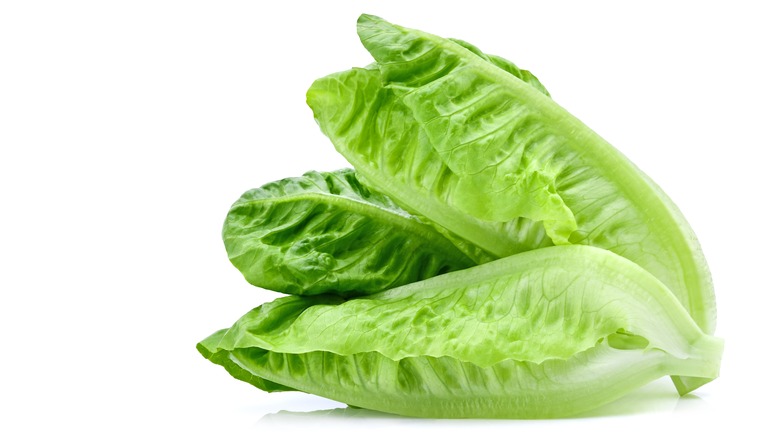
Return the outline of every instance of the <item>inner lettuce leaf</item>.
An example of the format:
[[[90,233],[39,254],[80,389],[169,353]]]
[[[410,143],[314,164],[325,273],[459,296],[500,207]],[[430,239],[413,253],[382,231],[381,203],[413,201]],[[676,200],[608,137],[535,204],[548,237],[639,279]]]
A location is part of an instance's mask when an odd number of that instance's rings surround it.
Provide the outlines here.
[[[704,332],[714,333],[716,316],[714,293],[708,267],[692,229],[669,197],[628,159],[541,91],[537,79],[512,73],[518,69],[505,59],[483,54],[470,45],[395,25],[366,14],[357,21],[359,38],[377,62],[370,67],[337,73],[315,81],[306,97],[321,128],[368,186],[388,195],[400,205],[499,258],[550,245],[579,244],[603,248],[639,264],[669,288]],[[677,384],[682,393],[696,385]]]
[[[383,87],[380,72],[374,67],[364,69],[358,68],[326,77],[315,82],[308,91],[307,99],[323,132],[330,137],[337,150],[354,166],[360,180],[377,191],[387,195],[406,210],[414,213],[447,230],[459,240],[469,241],[495,258],[552,245],[552,241],[546,234],[542,223],[521,217],[506,222],[486,221],[460,211],[448,203],[458,179],[447,167],[413,118],[410,109],[394,98],[392,90]],[[478,191],[473,196],[483,196]]]
[[[305,295],[328,293],[351,296],[378,292],[471,266],[490,259],[480,249],[467,242],[462,242],[457,246],[430,226],[404,211],[386,196],[369,190],[357,181],[354,171],[347,169],[334,172],[308,172],[303,177],[283,179],[246,192],[230,209],[223,227],[223,239],[229,258],[251,284],[283,293]]]
[[[205,357],[226,368],[234,377],[269,391],[296,389],[357,406],[410,416],[439,417],[539,418],[569,416],[605,404],[652,380],[671,374],[711,379],[717,376],[722,348],[721,340],[703,333],[663,283],[632,262],[604,250],[576,245],[547,248],[522,254],[360,298],[345,300],[334,296],[284,297],[250,311],[228,330],[215,333],[197,346]]]

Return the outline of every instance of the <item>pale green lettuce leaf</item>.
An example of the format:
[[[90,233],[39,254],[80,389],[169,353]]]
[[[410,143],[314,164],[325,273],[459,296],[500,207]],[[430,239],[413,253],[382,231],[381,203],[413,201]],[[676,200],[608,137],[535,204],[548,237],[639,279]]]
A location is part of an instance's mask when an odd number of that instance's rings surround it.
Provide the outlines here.
[[[718,374],[722,342],[702,332],[663,283],[632,262],[604,250],[578,245],[540,249],[350,301],[331,296],[287,297],[260,306],[242,317],[229,331],[215,334],[199,347],[204,356],[225,367],[240,380],[254,379],[253,384],[272,382],[281,386],[321,395],[356,406],[412,416],[441,417],[507,417],[524,418],[569,416],[615,399],[652,380],[668,374],[713,378]]]
[[[449,40],[462,46],[478,56],[511,74],[526,83],[530,85],[546,96],[550,96],[549,92],[533,74],[526,70],[522,70],[510,61],[498,56],[483,53],[479,48],[465,41],[453,38]]]
[[[336,147],[353,165],[362,181],[390,197],[405,209],[429,220],[447,230],[458,239],[468,241],[486,251],[496,258],[553,244],[541,224],[522,217],[506,222],[485,221],[459,211],[448,203],[458,179],[447,167],[413,118],[409,109],[393,98],[393,92],[382,85],[381,74],[377,69],[356,69],[326,77],[315,82],[309,90],[307,99],[323,132],[329,136]],[[474,197],[481,197],[480,192],[475,192]]]
[[[558,244],[580,244],[601,247],[634,261],[667,285],[701,328],[708,333],[714,332],[716,315],[714,294],[709,271],[696,237],[681,213],[662,190],[616,149],[541,92],[534,83],[508,71],[496,60],[457,42],[389,23],[377,17],[362,15],[357,25],[360,38],[377,62],[371,69],[355,69],[316,80],[306,97],[321,128],[367,184],[387,194],[406,209],[419,214],[498,257],[549,245],[551,240]]]
[[[459,248],[469,247],[470,253],[466,254],[433,228],[403,210],[385,196],[369,190],[358,182],[352,169],[333,172],[310,172],[301,177],[283,179],[246,192],[230,209],[223,227],[223,238],[229,258],[251,284],[279,292],[302,295],[333,293],[348,296],[378,292],[477,264],[469,255],[482,262],[486,258],[479,249],[462,241]]]

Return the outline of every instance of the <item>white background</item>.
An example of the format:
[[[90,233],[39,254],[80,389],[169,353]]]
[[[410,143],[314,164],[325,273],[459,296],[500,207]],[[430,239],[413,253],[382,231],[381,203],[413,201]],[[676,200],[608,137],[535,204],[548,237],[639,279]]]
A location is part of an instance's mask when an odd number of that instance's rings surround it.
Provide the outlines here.
[[[259,436],[282,429],[311,427],[314,433],[365,434],[480,432],[554,436],[623,433],[644,436],[710,435],[716,431],[778,431],[775,415],[780,376],[777,371],[778,269],[777,161],[779,116],[778,15],[765,2],[491,2],[416,2],[397,1],[247,2],[160,1],[94,2],[3,2],[0,8],[0,211],[0,428],[5,436],[74,435],[81,436]],[[713,272],[719,307],[718,335],[727,339],[721,378],[682,400],[665,379],[588,418],[558,421],[436,421],[401,419],[367,412],[327,411],[304,414],[276,413],[318,411],[343,405],[303,394],[266,394],[234,379],[199,356],[194,343],[275,295],[249,286],[227,260],[219,236],[227,208],[244,190],[313,169],[330,170],[347,166],[318,129],[304,100],[307,87],[319,76],[371,62],[355,34],[354,23],[360,12],[370,12],[399,24],[470,41],[487,52],[499,54],[534,72],[558,101],[638,164],[675,200],[697,232]]]

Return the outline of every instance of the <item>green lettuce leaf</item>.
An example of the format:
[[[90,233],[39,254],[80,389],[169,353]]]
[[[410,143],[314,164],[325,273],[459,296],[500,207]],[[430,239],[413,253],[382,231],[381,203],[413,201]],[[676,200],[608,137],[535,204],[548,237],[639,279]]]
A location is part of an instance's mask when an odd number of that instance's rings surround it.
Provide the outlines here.
[[[392,91],[383,87],[380,72],[370,69],[355,69],[318,80],[309,90],[307,99],[321,128],[331,139],[336,147],[353,165],[364,183],[382,193],[386,194],[408,211],[413,212],[448,230],[457,238],[471,242],[496,258],[553,244],[541,224],[522,217],[506,222],[485,221],[457,210],[447,203],[457,179],[432,147],[407,107],[392,99]],[[387,100],[390,106],[382,105]]]
[[[716,315],[714,293],[708,267],[692,230],[678,209],[661,189],[617,150],[539,90],[538,80],[513,73],[501,58],[487,56],[465,44],[388,23],[377,17],[362,15],[358,22],[358,36],[377,62],[370,68],[340,72],[315,81],[306,97],[322,130],[353,166],[366,184],[388,195],[407,210],[420,215],[499,258],[554,244],[583,244],[607,249],[638,264],[663,282],[671,290],[705,333],[714,333]],[[683,393],[696,385],[677,385]]]
[[[229,258],[251,284],[279,292],[302,295],[329,293],[351,296],[377,292],[471,266],[488,258],[479,249],[465,242],[457,247],[433,228],[403,210],[385,196],[369,190],[358,182],[352,169],[334,172],[308,172],[303,177],[283,179],[246,192],[231,208],[224,223],[223,238]]]
[[[601,405],[668,373],[709,379],[717,377],[723,342],[702,332],[665,285],[637,265],[610,252],[591,247],[571,245],[528,252],[365,297],[347,300],[332,296],[284,297],[250,311],[226,332],[217,332],[198,347],[209,360],[226,367],[233,376],[261,387],[274,385],[273,390],[292,388],[362,407],[410,416],[441,417],[535,418],[569,416]]]
[[[251,370],[242,366],[242,361],[231,351],[218,348],[220,342],[228,330],[224,329],[213,334],[197,344],[197,350],[206,358],[214,363],[222,365],[228,373],[237,379],[249,383],[258,388],[268,392],[292,391],[293,389],[262,378],[254,374]]]

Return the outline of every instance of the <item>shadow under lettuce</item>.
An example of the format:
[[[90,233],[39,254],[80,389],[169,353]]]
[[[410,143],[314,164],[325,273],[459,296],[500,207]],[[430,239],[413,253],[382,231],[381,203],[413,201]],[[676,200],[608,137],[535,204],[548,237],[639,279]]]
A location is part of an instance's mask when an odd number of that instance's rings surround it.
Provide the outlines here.
[[[553,420],[529,420],[533,421],[563,421],[605,417],[636,415],[657,412],[671,412],[698,409],[706,405],[705,401],[692,394],[680,397],[667,379],[661,379],[606,405],[573,417]],[[257,425],[287,425],[304,426],[308,423],[319,426],[330,423],[335,425],[347,420],[390,422],[416,423],[429,422],[464,422],[457,419],[427,419],[401,416],[372,410],[346,406],[348,407],[307,411],[293,411],[283,410],[265,415],[258,421]],[[474,422],[506,421],[508,420],[475,419]]]

